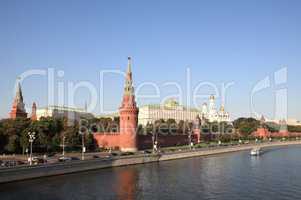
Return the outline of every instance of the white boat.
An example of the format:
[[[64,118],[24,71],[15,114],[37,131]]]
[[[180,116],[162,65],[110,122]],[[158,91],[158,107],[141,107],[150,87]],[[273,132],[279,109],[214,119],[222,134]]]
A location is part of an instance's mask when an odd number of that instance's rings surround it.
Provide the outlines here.
[[[251,156],[259,156],[262,152],[260,148],[253,148],[250,153]]]

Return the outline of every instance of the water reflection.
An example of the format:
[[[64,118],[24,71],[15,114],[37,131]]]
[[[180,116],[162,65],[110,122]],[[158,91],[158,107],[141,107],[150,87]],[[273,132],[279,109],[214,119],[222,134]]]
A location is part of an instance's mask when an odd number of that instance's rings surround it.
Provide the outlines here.
[[[86,200],[110,200],[114,199],[127,200],[143,199],[148,200],[152,200],[156,199],[165,200],[174,199],[178,200],[187,199],[205,200],[209,199],[218,200],[244,200],[263,199],[286,200],[300,199],[301,195],[301,173],[299,172],[301,168],[301,147],[296,147],[292,148],[285,148],[266,151],[262,156],[256,157],[249,156],[249,151],[206,157],[202,157],[141,165],[107,169],[82,173],[7,184],[1,185],[0,190],[0,199],[11,200],[19,199],[42,200],[46,199],[53,200],[73,199]]]
[[[116,184],[118,185],[117,190],[117,195],[118,199],[123,200],[134,200],[136,195],[136,189],[138,177],[139,174],[135,168],[123,168],[118,172],[117,177],[117,182]]]

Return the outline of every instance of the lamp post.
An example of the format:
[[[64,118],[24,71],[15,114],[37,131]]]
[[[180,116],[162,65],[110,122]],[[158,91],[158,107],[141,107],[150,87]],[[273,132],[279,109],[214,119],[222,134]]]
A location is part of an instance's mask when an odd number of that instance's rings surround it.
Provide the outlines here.
[[[191,130],[189,127],[188,131],[188,135],[189,147],[191,151],[192,148],[192,137]]]
[[[82,158],[80,159],[84,160],[84,154],[86,150],[84,143],[84,132],[80,132],[80,133],[82,136]]]
[[[154,155],[155,152],[155,137],[153,132],[151,132],[152,136],[152,148],[153,146],[152,151]]]
[[[154,146],[156,153],[158,150],[158,132],[156,131],[155,135],[155,139]]]
[[[158,136],[157,131],[156,133],[152,132],[151,131],[152,136],[152,140],[153,150],[152,149],[153,153],[157,152],[158,148],[157,144],[158,146],[158,140],[157,142]]]
[[[63,150],[62,155],[64,158],[65,154],[65,138],[67,137],[63,136],[62,146]]]
[[[33,143],[35,139],[35,132],[30,132],[28,133],[30,145],[30,165],[32,165],[32,149]]]

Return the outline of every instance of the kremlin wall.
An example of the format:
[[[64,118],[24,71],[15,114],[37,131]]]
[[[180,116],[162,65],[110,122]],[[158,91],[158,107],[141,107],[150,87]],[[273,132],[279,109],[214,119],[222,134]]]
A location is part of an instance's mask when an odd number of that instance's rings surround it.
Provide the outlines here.
[[[138,135],[138,123],[139,109],[136,103],[131,67],[131,59],[129,56],[123,95],[119,111],[119,132],[97,132],[93,134],[95,140],[100,148],[113,149],[118,149],[124,152],[134,152],[143,149],[152,148],[154,145],[162,147],[181,145],[187,145],[191,143],[195,144],[200,143],[202,137],[201,128],[201,120],[198,114],[193,121],[193,128],[191,131],[191,135],[160,135],[159,138],[155,132],[153,135]],[[11,119],[22,118],[27,118],[27,114],[25,109],[25,105],[23,101],[23,97],[20,83],[18,83],[17,88],[16,95],[14,99],[10,116]],[[292,133],[287,131],[287,129],[282,129],[278,132],[270,133],[264,125],[265,121],[262,117],[260,127],[252,135],[258,138],[267,139],[271,137],[300,137],[301,133]],[[214,97],[212,95],[210,101],[209,112],[205,111],[208,109],[205,104],[202,115],[209,116],[209,118],[215,119],[218,121],[229,121],[230,119],[228,114],[222,105],[219,114],[216,110],[214,104]],[[31,120],[40,120],[37,116],[37,107],[35,102],[32,106]],[[287,127],[284,123],[282,127]]]

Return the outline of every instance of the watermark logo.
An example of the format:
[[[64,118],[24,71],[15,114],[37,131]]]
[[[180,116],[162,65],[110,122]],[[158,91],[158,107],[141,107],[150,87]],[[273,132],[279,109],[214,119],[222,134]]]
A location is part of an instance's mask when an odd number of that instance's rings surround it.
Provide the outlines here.
[[[274,110],[273,108],[274,112],[272,119],[275,120],[287,120],[288,116],[288,91],[287,84],[288,68],[284,67],[279,70],[273,73],[274,77],[270,76],[268,76],[258,82],[253,88],[250,95],[250,107],[252,115],[256,117],[258,119],[260,119],[263,114],[260,112],[256,110],[256,105],[254,101],[256,94],[265,92],[266,90],[270,89],[273,91],[274,97]]]
[[[230,114],[226,112],[225,107],[228,94],[230,90],[235,90],[237,84],[231,81],[218,84],[207,81],[201,81],[195,82],[196,78],[190,68],[186,68],[184,82],[176,81],[170,81],[160,84],[150,81],[142,82],[135,85],[135,97],[137,102],[142,105],[145,102],[152,101],[157,102],[158,108],[152,111],[146,111],[140,110],[139,123],[143,122],[144,127],[149,123],[154,123],[162,118],[166,121],[160,125],[154,126],[152,132],[159,131],[163,134],[170,133],[188,132],[192,130],[191,124],[197,115],[211,123],[208,128],[210,133],[229,133],[234,131],[230,128],[226,127],[214,127],[222,122],[230,123]],[[21,82],[35,76],[45,77],[47,80],[46,91],[47,89],[47,105],[53,105],[57,104],[66,108],[76,108],[76,95],[79,90],[85,90],[88,95],[80,97],[86,99],[87,103],[83,112],[90,113],[105,113],[103,114],[117,113],[115,117],[118,117],[118,109],[108,109],[105,99],[107,95],[104,88],[113,88],[112,81],[107,82],[108,77],[117,76],[122,79],[126,79],[126,72],[119,70],[114,70],[106,69],[98,72],[98,81],[95,82],[83,80],[75,81],[65,81],[65,71],[49,68],[47,69],[32,69],[20,74]],[[275,98],[274,105],[274,119],[287,120],[287,67],[283,67],[272,75],[266,77],[255,84],[250,93],[250,111],[255,118],[259,119],[263,113],[256,110],[256,95],[264,92],[268,89],[273,89]],[[80,123],[85,132],[111,132],[119,131],[118,122],[112,123],[111,126],[104,126],[99,124],[89,124],[85,123]],[[122,98],[123,91],[115,91],[112,89],[110,93],[117,93],[116,98]],[[171,99],[175,100],[177,105],[164,105]],[[75,117],[74,113],[66,111],[67,117],[71,118]],[[168,119],[174,119],[176,123],[172,124],[166,123]],[[176,92],[167,95],[165,90],[171,90]],[[220,103],[220,110],[215,103],[217,99]],[[185,122],[185,126],[178,127],[181,121]],[[147,118],[153,118],[148,121],[144,121]],[[207,104],[202,105],[201,102],[206,102]],[[212,125],[215,120],[217,123]],[[76,120],[82,119],[80,117]]]

